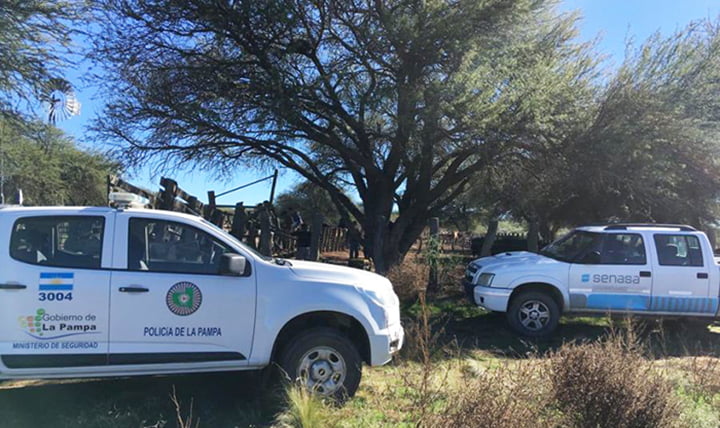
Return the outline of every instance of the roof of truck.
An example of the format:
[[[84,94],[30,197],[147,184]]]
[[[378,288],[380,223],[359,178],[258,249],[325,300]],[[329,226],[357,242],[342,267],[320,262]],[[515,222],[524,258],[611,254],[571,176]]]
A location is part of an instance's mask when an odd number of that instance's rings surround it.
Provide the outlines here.
[[[611,223],[613,224],[591,225],[579,227],[576,229],[594,232],[620,231],[625,230],[655,230],[672,231],[697,232],[697,229],[689,225],[675,224],[643,223]]]

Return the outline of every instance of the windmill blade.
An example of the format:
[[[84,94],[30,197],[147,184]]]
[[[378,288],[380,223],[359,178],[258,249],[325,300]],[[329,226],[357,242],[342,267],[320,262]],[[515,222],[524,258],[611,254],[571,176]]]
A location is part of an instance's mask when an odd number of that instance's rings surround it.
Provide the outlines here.
[[[79,115],[81,106],[75,95],[74,91],[71,85],[67,80],[59,78],[55,78],[48,81],[46,85],[43,93],[40,98],[45,106],[48,116],[48,121],[53,124],[56,124],[58,119],[63,120],[75,115]]]

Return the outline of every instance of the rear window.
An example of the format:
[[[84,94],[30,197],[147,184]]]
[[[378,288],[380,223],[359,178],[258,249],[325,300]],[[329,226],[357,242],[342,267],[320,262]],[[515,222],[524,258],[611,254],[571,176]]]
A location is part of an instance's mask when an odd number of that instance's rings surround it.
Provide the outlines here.
[[[704,266],[703,257],[699,240],[696,236],[688,235],[675,235],[657,234],[653,236],[660,265],[677,266]]]
[[[96,216],[39,216],[20,218],[13,224],[10,246],[10,254],[13,259],[26,263],[49,266],[73,268],[101,268],[102,244],[104,229],[104,217]]]

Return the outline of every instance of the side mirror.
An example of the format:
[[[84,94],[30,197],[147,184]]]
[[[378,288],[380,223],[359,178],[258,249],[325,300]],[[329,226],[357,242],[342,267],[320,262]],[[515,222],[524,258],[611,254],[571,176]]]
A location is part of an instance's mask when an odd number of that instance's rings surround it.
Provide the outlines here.
[[[247,265],[246,258],[241,255],[233,253],[226,253],[221,256],[219,273],[222,275],[231,276],[241,276],[245,275]]]

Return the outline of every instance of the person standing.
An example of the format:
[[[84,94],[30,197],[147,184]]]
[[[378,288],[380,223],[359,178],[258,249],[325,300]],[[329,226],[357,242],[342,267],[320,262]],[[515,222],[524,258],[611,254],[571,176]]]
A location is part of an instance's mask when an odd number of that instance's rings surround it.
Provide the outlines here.
[[[296,246],[297,250],[296,255],[296,259],[301,260],[308,260],[310,257],[311,237],[311,233],[308,229],[307,224],[303,223],[300,227],[300,229],[291,234],[296,237]]]
[[[356,221],[352,221],[347,231],[347,238],[349,250],[349,258],[354,259],[359,257],[359,251],[362,238],[362,234],[359,227],[358,223]]]

